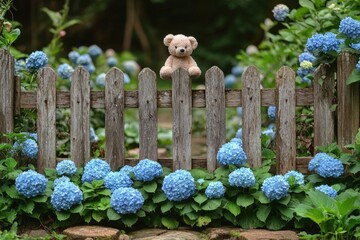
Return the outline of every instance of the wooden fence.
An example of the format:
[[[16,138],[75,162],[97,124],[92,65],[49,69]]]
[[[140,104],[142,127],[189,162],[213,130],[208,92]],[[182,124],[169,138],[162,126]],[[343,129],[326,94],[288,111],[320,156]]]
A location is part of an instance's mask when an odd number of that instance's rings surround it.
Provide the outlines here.
[[[295,74],[293,70],[284,66],[277,72],[275,89],[261,89],[260,72],[254,67],[248,67],[242,76],[243,88],[238,90],[225,90],[223,72],[217,67],[213,67],[205,73],[205,90],[192,90],[190,77],[184,69],[178,69],[172,76],[172,90],[157,90],[155,72],[145,67],[138,76],[139,86],[138,91],[124,91],[123,81],[124,75],[118,68],[112,68],[106,75],[105,91],[91,91],[89,73],[79,66],[72,75],[71,91],[57,91],[55,82],[57,77],[53,69],[47,67],[39,70],[37,91],[33,92],[20,91],[20,84],[14,76],[14,61],[7,51],[0,50],[0,135],[14,130],[14,116],[19,113],[21,108],[28,109],[37,109],[37,129],[39,150],[37,164],[40,171],[47,167],[56,167],[56,108],[71,108],[70,136],[71,158],[79,167],[90,159],[90,108],[105,108],[106,153],[105,157],[113,170],[125,164],[134,163],[132,159],[125,159],[124,138],[124,108],[139,108],[140,145],[139,159],[148,158],[159,161],[162,165],[177,169],[189,169],[201,166],[213,172],[217,166],[216,157],[219,147],[225,143],[225,133],[226,129],[225,114],[227,107],[243,107],[242,123],[243,135],[243,146],[251,166],[256,167],[261,166],[261,106],[275,105],[277,109],[276,124],[276,150],[277,172],[282,173],[296,169],[306,174],[309,158],[296,157],[296,131],[295,110],[296,106],[314,106],[314,145],[318,146],[332,143],[336,138],[341,147],[353,142],[359,125],[359,84],[346,85],[346,80],[356,63],[356,58],[348,53],[340,55],[337,62],[337,83],[335,88],[334,73],[325,65],[319,67],[316,72],[313,88],[295,89]],[[172,158],[157,158],[157,108],[172,108],[173,131]],[[191,154],[192,108],[206,108],[206,134],[207,154],[206,158],[193,158]],[[332,104],[337,104],[336,115],[331,109]],[[1,142],[8,141],[2,137]]]

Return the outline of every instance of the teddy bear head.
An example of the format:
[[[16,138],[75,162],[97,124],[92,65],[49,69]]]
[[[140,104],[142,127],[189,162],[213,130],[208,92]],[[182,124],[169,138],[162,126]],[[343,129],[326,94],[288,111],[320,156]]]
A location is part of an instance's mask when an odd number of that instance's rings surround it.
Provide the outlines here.
[[[175,35],[171,34],[168,34],[164,39],[164,45],[168,47],[169,53],[173,56],[177,57],[181,57],[190,56],[195,48],[199,45],[197,41],[194,37],[190,36],[188,37],[184,35],[180,34]]]

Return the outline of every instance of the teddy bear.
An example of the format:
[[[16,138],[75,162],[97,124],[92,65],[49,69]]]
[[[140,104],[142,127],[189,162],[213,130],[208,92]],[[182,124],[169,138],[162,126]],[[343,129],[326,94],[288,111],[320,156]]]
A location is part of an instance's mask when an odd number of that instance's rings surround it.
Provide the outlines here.
[[[172,73],[179,68],[183,68],[188,71],[191,78],[197,78],[201,75],[201,71],[194,60],[191,56],[193,50],[195,50],[198,45],[197,41],[194,37],[190,36],[188,37],[182,34],[172,35],[174,34],[168,34],[164,39],[164,45],[168,47],[170,55],[167,59],[164,65],[160,70],[160,77],[163,79],[171,79]]]

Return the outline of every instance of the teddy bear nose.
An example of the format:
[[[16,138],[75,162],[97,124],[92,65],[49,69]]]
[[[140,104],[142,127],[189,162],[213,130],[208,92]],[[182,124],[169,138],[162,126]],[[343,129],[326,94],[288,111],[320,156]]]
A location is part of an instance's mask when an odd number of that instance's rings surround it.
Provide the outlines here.
[[[185,52],[185,49],[180,49],[180,53],[181,51],[182,53]]]

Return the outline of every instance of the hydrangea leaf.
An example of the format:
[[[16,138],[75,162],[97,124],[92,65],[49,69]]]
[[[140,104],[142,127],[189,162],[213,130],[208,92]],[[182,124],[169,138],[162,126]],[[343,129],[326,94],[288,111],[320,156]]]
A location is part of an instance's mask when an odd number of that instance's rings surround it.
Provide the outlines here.
[[[309,198],[316,208],[327,211],[327,212],[336,214],[337,212],[337,207],[334,199],[330,197],[326,194],[320,191],[309,191],[308,194]]]
[[[163,192],[159,192],[155,194],[154,195],[152,199],[154,203],[158,203],[163,202],[166,200],[166,196]]]
[[[207,211],[211,211],[215,210],[221,206],[221,201],[222,203],[221,199],[210,199],[205,202],[205,204],[200,208],[203,210]]]
[[[172,202],[169,201],[167,202],[163,205],[161,207],[161,212],[164,213],[169,211],[174,205]]]
[[[266,222],[266,220],[268,217],[271,211],[271,207],[267,205],[261,205],[258,210],[257,209],[256,215],[259,220],[263,222]]]
[[[242,194],[238,196],[236,202],[237,205],[241,206],[246,208],[247,207],[254,203],[254,197],[250,195],[248,195]]]
[[[46,202],[48,198],[48,196],[42,195],[43,196],[38,196],[33,198],[32,200],[35,202],[42,203]]]
[[[299,2],[300,6],[307,8],[311,10],[315,10],[314,4],[309,0],[300,0]]]
[[[18,193],[15,187],[15,185],[11,186],[12,187],[7,186],[5,187],[5,191],[10,198],[15,199],[20,199],[21,197]]]
[[[77,205],[69,211],[72,213],[80,213],[83,209],[83,205],[81,204],[79,204]]]
[[[154,212],[156,208],[156,205],[152,203],[147,203],[149,204],[144,204],[142,207],[143,210],[147,212]]]
[[[145,217],[146,215],[145,211],[141,210],[140,210],[135,214],[139,217]]]
[[[278,203],[279,203],[286,206],[290,201],[291,199],[290,195],[286,196],[286,197],[279,200]]]
[[[64,221],[68,219],[71,215],[71,213],[69,212],[60,212],[56,211],[56,215],[58,220],[60,221]]]
[[[254,198],[258,200],[260,203],[265,204],[270,203],[269,199],[268,199],[262,191],[258,191],[256,192],[253,194],[252,194]]]
[[[208,216],[200,216],[197,220],[196,226],[199,227],[207,226],[212,221],[210,217]]]
[[[283,227],[289,222],[282,219],[282,218],[276,215],[270,215],[267,221],[266,226],[269,230],[279,230],[283,228]]]
[[[202,194],[199,194],[194,198],[195,202],[196,202],[200,204],[204,203],[207,199],[207,197],[206,196]]]
[[[174,229],[178,228],[179,224],[179,222],[174,219],[166,217],[162,217],[161,219],[161,223],[164,224],[162,225],[169,229]]]
[[[356,69],[354,69],[351,74],[348,78],[347,81],[347,85],[349,85],[353,83],[359,82],[360,80],[360,71]]]
[[[121,221],[123,222],[125,226],[130,227],[132,226],[137,222],[138,218],[136,215],[132,214],[131,215],[127,215],[122,218]]]
[[[154,193],[156,191],[157,187],[157,183],[154,181],[150,181],[152,182],[148,182],[143,185],[144,190],[149,193]]]
[[[198,215],[197,214],[193,212],[188,212],[190,213],[186,213],[186,215],[191,221],[195,221],[198,217]]]
[[[307,205],[303,204],[299,204],[295,209],[296,214],[300,216],[305,218],[309,218],[313,221],[318,224],[318,225],[326,220],[326,217],[324,212],[320,209],[311,207]]]
[[[180,215],[184,215],[188,213],[193,211],[193,209],[190,204],[188,204],[180,211]]]
[[[120,219],[121,219],[121,215],[117,213],[114,209],[110,208],[107,211],[107,216],[110,221],[116,221]]]
[[[230,211],[228,212],[231,212],[235,217],[239,215],[241,212],[241,211],[240,207],[236,204],[232,202],[229,201],[226,205],[226,209]]]
[[[103,220],[103,216],[97,211],[93,211],[92,214],[92,218],[97,222],[101,222],[99,221]]]
[[[294,211],[292,209],[285,206],[280,206],[278,209],[281,214],[281,218],[286,221],[290,221],[293,217],[294,215]]]
[[[33,214],[32,213],[34,209],[35,205],[33,201],[28,201],[24,204],[20,205],[20,209],[29,214]]]

